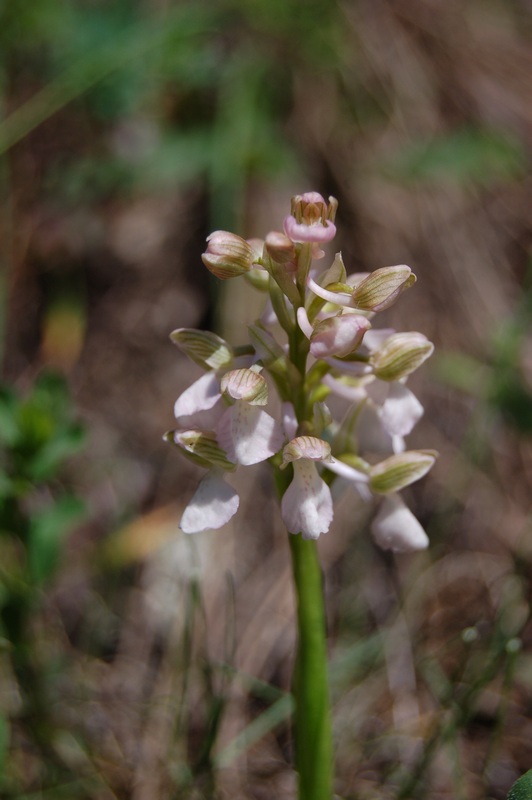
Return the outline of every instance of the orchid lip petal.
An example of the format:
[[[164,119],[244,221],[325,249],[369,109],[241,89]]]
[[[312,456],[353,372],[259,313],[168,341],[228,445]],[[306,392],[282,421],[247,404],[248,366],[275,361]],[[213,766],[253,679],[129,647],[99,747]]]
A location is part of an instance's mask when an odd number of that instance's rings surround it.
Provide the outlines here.
[[[210,529],[218,529],[228,522],[235,514],[239,506],[239,498],[234,489],[227,484],[223,478],[222,473],[214,469],[208,472],[200,483],[195,493],[186,508],[181,519],[180,526],[184,533],[191,534]]]
[[[336,226],[329,219],[324,222],[318,221],[309,225],[304,222],[300,223],[292,216],[287,216],[284,221],[284,230],[286,234],[292,241],[300,243],[325,243],[331,241],[336,234]]]
[[[236,401],[223,415],[216,429],[218,442],[226,452],[230,460],[243,465],[250,465],[261,462],[274,455],[280,448],[284,440],[284,436],[278,423],[266,412],[257,406],[252,406],[244,401]]]
[[[402,384],[395,382],[390,385],[387,396],[382,405],[379,414],[385,429],[393,436],[403,437],[408,435],[412,430],[423,414],[424,410],[422,405],[412,392]]]
[[[374,519],[371,526],[372,533],[377,544],[383,549],[389,549],[398,553],[404,553],[424,549],[428,546],[429,542],[426,532],[414,515],[397,494],[391,494],[385,498],[378,513]]]
[[[333,505],[330,489],[319,475],[316,466],[311,460],[302,459],[294,462],[294,477],[282,499],[281,510],[283,519],[289,532],[294,534],[301,533],[304,539],[317,539],[319,535],[328,531],[333,518]]]

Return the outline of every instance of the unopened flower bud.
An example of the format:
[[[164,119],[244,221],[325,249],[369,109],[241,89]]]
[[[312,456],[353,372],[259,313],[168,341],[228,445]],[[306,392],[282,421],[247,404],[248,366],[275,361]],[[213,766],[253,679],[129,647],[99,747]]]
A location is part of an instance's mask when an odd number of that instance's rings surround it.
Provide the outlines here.
[[[407,376],[416,370],[433,352],[434,346],[423,334],[416,332],[404,332],[394,334],[386,339],[382,347],[373,354],[371,361],[376,377],[385,381],[396,381]]]
[[[416,277],[408,266],[404,265],[380,268],[371,273],[353,289],[352,297],[354,306],[362,310],[378,312],[389,307],[403,291],[415,283]]]
[[[347,313],[328,318],[316,324],[310,339],[310,352],[317,359],[331,357],[344,357],[352,353],[359,347],[366,332],[371,326],[369,320],[361,315]]]
[[[272,260],[279,264],[290,266],[292,264],[295,270],[295,260],[296,256],[294,242],[281,232],[271,232],[266,236],[265,243],[265,249]]]
[[[301,195],[297,195],[292,198],[291,209],[291,215],[286,218],[284,222],[285,233],[292,241],[304,243],[306,242],[323,243],[330,241],[336,235],[336,228],[334,224],[334,220],[338,203],[335,198],[330,197],[328,205],[319,193],[313,192],[308,192]]]
[[[180,328],[170,334],[171,341],[175,344],[188,356],[200,366],[206,369],[218,369],[231,363],[233,356],[232,348],[221,338],[212,332],[185,328]]]
[[[237,235],[226,231],[215,231],[207,238],[208,246],[206,251],[202,256],[203,263],[217,278],[224,279],[236,277],[248,272],[256,259],[255,249],[246,241]]]
[[[384,494],[398,491],[423,477],[432,467],[437,457],[437,452],[429,450],[413,450],[393,455],[381,462],[371,467],[370,474],[370,487],[375,493]]]
[[[257,372],[252,369],[237,369],[229,372],[224,375],[221,381],[221,389],[222,393],[227,395],[234,400],[242,400],[251,405],[267,405],[268,391],[266,380]]]

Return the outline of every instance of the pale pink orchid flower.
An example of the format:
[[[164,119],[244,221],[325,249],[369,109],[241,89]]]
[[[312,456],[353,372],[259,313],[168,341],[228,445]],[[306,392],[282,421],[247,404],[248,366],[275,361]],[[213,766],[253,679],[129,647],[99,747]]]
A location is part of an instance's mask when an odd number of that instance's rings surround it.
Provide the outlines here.
[[[318,192],[308,192],[294,197],[292,203],[292,214],[284,219],[284,232],[293,242],[322,244],[331,241],[337,232],[333,221],[338,203],[334,198],[329,198],[329,205]]]
[[[174,439],[177,445],[184,429],[194,427],[216,436],[216,444],[224,451],[228,461],[234,464],[251,465],[269,458],[279,450],[285,438],[281,428],[275,420],[259,406],[266,404],[267,390],[265,380],[256,371],[248,369],[230,370],[220,378],[214,370],[202,376],[179,396],[174,409],[180,430],[175,432]],[[226,483],[223,468],[214,464],[202,480],[183,513],[180,526],[185,533],[194,533],[209,529],[219,529],[230,520],[239,508],[239,499],[235,490]],[[228,408],[223,399],[224,393],[233,401]]]
[[[377,379],[370,380],[366,378],[363,385],[351,386],[328,374],[323,380],[334,394],[353,403],[356,409],[363,402],[363,406],[358,412],[357,427],[358,449],[376,453],[383,452],[402,452],[405,448],[404,438],[409,434],[424,413],[423,406],[412,392],[401,382],[396,381],[388,383]]]
[[[326,462],[331,460],[330,445],[326,442],[313,436],[299,436],[288,443],[283,450],[283,467],[292,462],[294,473],[293,480],[283,496],[281,506],[281,514],[288,531],[293,534],[301,533],[304,539],[316,539],[323,533],[328,532],[333,516],[333,503],[330,490],[319,474],[315,462]]]
[[[265,379],[254,369],[240,369],[227,372],[221,380],[221,391],[233,401],[223,414],[218,423],[216,429],[218,443],[226,452],[230,460],[242,465],[250,465],[258,463],[274,455],[283,444],[284,436],[281,425],[260,407],[266,405],[268,389]]]
[[[284,522],[289,532],[294,534],[301,533],[304,539],[316,539],[323,533],[328,532],[333,516],[333,503],[330,489],[318,472],[316,462],[320,462],[328,469],[355,483],[365,499],[370,499],[370,494],[367,485],[368,479],[365,474],[332,457],[330,445],[325,441],[313,436],[302,436],[292,439],[283,450],[283,468],[292,462],[294,473],[293,480],[282,498],[281,511]]]

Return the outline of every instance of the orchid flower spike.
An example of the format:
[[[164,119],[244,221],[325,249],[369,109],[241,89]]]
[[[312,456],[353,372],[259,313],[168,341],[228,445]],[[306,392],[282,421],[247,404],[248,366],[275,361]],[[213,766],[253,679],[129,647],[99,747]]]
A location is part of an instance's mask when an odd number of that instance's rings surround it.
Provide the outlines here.
[[[223,230],[210,234],[202,260],[209,271],[222,280],[244,276],[254,289],[267,295],[267,308],[248,329],[248,338],[235,347],[214,333],[178,327],[170,336],[175,345],[205,372],[175,400],[176,429],[165,436],[184,456],[207,471],[182,515],[181,528],[187,533],[224,526],[238,510],[238,493],[227,483],[227,473],[268,460],[275,471],[291,466],[293,476],[281,502],[281,514],[289,532],[313,540],[329,530],[333,517],[333,502],[330,488],[354,487],[360,502],[374,503],[379,507],[371,528],[378,545],[401,553],[426,547],[428,541],[425,532],[398,494],[402,489],[423,477],[433,466],[437,454],[430,450],[408,450],[406,440],[423,413],[422,405],[405,383],[433,352],[433,344],[418,331],[399,332],[376,324],[376,317],[391,306],[417,279],[409,266],[402,264],[349,275],[339,252],[326,271],[317,271],[315,261],[325,256],[320,247],[334,238],[337,201],[313,191],[292,197],[290,214],[284,219],[284,231],[271,231],[260,239],[247,239]]]

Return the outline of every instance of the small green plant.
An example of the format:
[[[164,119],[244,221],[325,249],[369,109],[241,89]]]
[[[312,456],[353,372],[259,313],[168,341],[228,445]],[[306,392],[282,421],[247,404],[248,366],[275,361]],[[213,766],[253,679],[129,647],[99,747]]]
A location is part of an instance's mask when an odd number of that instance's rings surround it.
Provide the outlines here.
[[[25,398],[8,385],[0,385],[0,546],[2,553],[0,561],[0,627],[13,678],[16,682],[21,702],[16,714],[18,726],[47,763],[54,762],[53,731],[44,672],[35,644],[33,622],[44,588],[53,577],[59,564],[66,536],[83,514],[83,504],[75,494],[66,489],[60,477],[66,459],[83,445],[84,428],[74,419],[69,394],[64,380],[52,374],[42,374]],[[10,715],[6,713],[2,719],[2,743],[5,752],[9,744]]]

